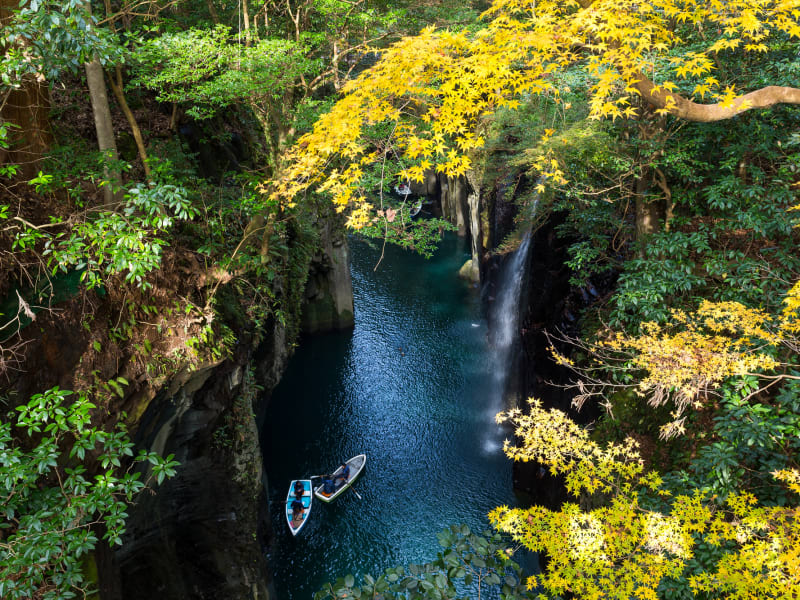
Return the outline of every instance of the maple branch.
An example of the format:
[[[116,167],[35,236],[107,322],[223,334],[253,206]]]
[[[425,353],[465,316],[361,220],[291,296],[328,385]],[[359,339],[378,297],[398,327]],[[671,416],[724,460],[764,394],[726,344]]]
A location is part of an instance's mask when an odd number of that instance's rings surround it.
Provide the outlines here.
[[[393,31],[388,31],[369,39],[366,39],[338,53],[339,60],[355,52],[368,48],[376,42],[377,42],[397,33]],[[327,82],[328,78],[331,77],[334,71],[334,67],[330,67],[318,75],[308,83],[304,85],[307,89],[313,91]],[[355,61],[343,76],[348,79],[353,69],[359,64]]]
[[[721,103],[711,104],[702,104],[694,102],[680,95],[656,86],[652,81],[641,72],[635,72],[633,86],[639,91],[643,99],[654,107],[661,109],[666,108],[671,115],[690,121],[699,122],[714,122],[727,119],[754,108],[765,108],[778,104],[800,104],[800,88],[776,86],[767,86],[736,98],[730,106],[725,106]]]

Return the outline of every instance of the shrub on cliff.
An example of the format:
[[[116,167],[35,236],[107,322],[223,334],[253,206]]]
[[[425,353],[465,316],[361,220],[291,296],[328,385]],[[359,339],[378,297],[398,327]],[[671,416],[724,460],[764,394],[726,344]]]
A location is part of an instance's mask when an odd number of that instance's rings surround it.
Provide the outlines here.
[[[112,433],[91,425],[91,411],[96,407],[82,394],[71,402],[67,400],[73,392],[52,388],[6,414],[0,422],[0,597],[10,600],[31,598],[50,599],[72,598],[88,590],[82,564],[96,547],[100,530],[104,540],[111,545],[120,544],[125,528],[127,506],[152,478],[159,482],[175,473],[176,462],[169,456],[165,458],[143,451],[133,457],[133,445],[121,423]],[[150,467],[147,482],[132,467],[147,462]]]

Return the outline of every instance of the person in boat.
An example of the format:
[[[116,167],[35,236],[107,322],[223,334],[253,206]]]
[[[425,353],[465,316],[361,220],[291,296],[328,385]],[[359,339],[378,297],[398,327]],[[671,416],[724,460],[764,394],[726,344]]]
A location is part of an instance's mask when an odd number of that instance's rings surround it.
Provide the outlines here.
[[[346,483],[349,478],[350,470],[348,463],[342,463],[340,467],[340,472],[335,476],[334,483],[335,487],[337,488]]]
[[[333,493],[334,489],[334,484],[332,476],[330,474],[322,475],[323,494],[329,495]]]
[[[294,493],[297,499],[301,498],[304,495],[305,491],[304,484],[299,480],[295,482],[294,487]]]
[[[304,508],[303,503],[298,499],[294,499],[291,504],[292,512],[292,520],[296,522],[301,521],[303,517]]]

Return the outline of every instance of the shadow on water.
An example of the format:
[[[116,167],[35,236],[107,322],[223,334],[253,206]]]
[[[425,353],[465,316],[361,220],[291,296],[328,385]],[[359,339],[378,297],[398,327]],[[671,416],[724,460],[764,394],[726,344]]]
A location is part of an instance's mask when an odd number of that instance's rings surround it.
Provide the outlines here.
[[[373,271],[381,250],[357,241],[352,242],[355,326],[352,331],[322,335],[305,340],[292,359],[280,385],[274,390],[261,434],[270,486],[271,513],[277,541],[271,561],[280,600],[309,599],[323,584],[346,574],[378,574],[389,567],[433,560],[440,549],[435,535],[451,523],[465,523],[479,532],[487,527],[486,513],[499,504],[514,504],[510,462],[502,453],[502,441],[508,434],[494,423],[493,364],[477,290],[457,277],[458,269],[468,257],[468,250],[458,237],[448,235],[431,261],[391,246],[378,270]],[[283,516],[283,503],[290,480],[331,471],[344,459],[363,452],[368,456],[366,469],[355,486],[361,498],[349,491],[330,504],[315,501],[309,522],[297,538],[292,538]]]

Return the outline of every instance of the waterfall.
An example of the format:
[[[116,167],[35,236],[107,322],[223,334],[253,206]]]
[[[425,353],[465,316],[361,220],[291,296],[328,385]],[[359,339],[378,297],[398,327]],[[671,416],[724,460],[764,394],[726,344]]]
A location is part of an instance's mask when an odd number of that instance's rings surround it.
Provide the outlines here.
[[[528,262],[529,249],[531,238],[530,232],[526,232],[518,248],[510,259],[505,262],[498,283],[498,292],[492,309],[492,325],[491,340],[493,348],[494,375],[496,382],[497,394],[503,399],[510,374],[513,367],[515,346],[519,338],[520,298],[526,269]]]
[[[497,413],[507,409],[506,394],[511,373],[517,366],[520,317],[520,300],[528,262],[531,239],[531,234],[529,230],[524,236],[517,250],[504,263],[497,284],[498,292],[490,309],[491,315],[490,343],[492,347],[491,370],[492,385],[488,400],[489,416],[493,419]],[[494,433],[493,439],[485,440],[484,447],[488,452],[501,449],[501,441],[505,434],[499,426]]]

